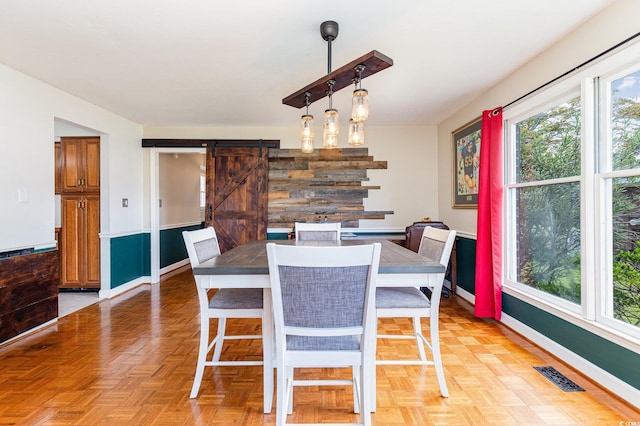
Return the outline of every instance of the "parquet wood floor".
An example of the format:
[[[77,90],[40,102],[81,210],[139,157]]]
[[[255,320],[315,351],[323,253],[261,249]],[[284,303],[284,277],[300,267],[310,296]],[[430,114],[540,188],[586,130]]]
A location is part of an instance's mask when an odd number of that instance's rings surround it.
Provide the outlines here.
[[[125,425],[274,425],[275,411],[268,415],[262,413],[262,367],[229,367],[206,370],[199,397],[191,401],[189,394],[196,361],[199,327],[197,299],[192,276],[189,270],[164,280],[158,285],[145,285],[110,300],[105,300],[62,318],[56,324],[0,347],[0,425],[87,425],[102,424]],[[377,386],[378,390],[377,411],[373,416],[374,425],[615,425],[640,421],[640,413],[520,336],[492,321],[475,319],[466,303],[458,298],[443,299],[441,314],[442,349],[446,376],[451,395],[449,399],[440,397],[434,370],[428,367],[412,366],[378,366]],[[351,389],[336,387],[322,389],[296,390],[294,412],[288,421],[309,422],[353,422]],[[550,364],[584,388],[587,392],[563,392],[531,367]],[[234,341],[224,352],[224,357],[261,357],[261,341]],[[409,341],[379,341],[379,356],[413,355],[414,348]],[[384,332],[410,331],[411,323],[404,319],[388,319],[380,322]],[[261,326],[257,320],[230,321],[236,332],[254,333]],[[307,375],[341,376],[348,371],[303,371]]]

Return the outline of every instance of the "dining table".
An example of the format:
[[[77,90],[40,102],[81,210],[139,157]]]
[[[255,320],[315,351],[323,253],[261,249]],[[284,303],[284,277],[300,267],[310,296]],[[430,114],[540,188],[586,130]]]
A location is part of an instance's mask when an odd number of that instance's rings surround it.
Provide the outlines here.
[[[263,307],[262,330],[264,385],[264,413],[270,413],[272,409],[274,386],[274,335],[269,270],[266,248],[266,243],[271,243],[304,246],[343,246],[369,244],[376,242],[382,243],[377,282],[377,287],[433,287],[444,279],[445,267],[437,261],[422,256],[394,242],[384,239],[345,239],[334,241],[263,240],[256,240],[235,247],[194,267],[193,274],[199,277],[199,285],[209,288],[263,288]],[[373,389],[365,390],[372,399],[372,411],[375,411],[375,385]],[[375,362],[373,362],[371,383],[375,383]]]

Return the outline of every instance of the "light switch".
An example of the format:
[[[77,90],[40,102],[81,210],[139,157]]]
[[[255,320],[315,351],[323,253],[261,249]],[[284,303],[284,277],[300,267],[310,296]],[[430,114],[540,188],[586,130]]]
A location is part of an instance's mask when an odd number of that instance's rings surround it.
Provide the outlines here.
[[[28,189],[24,188],[19,188],[18,191],[18,202],[21,203],[28,203],[29,201],[29,194]]]
[[[128,207],[128,200],[127,198],[123,198],[122,201],[122,207]]]

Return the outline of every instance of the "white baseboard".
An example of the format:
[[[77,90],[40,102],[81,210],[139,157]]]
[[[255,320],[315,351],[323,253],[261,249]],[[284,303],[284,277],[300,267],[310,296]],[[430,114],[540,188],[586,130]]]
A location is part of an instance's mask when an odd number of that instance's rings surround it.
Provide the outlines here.
[[[159,272],[161,276],[165,274],[169,273],[175,270],[183,267],[187,265],[190,265],[190,262],[188,258],[183,260],[167,266],[163,268],[161,268]]]
[[[456,289],[456,296],[460,297],[468,302],[473,305],[475,305],[475,295],[471,293],[470,293],[463,289],[457,286]]]
[[[633,405],[640,408],[640,390],[635,388],[563,346],[512,317],[502,312],[501,317],[501,322],[505,325],[547,351],[590,378],[606,389]],[[456,292],[457,297],[460,297],[473,305],[475,304],[475,296],[458,286]]]
[[[98,295],[100,299],[106,298],[110,299],[143,284],[147,284],[151,282],[150,276],[144,276],[123,284],[115,288],[107,290],[100,290]]]
[[[559,358],[566,363],[595,381],[600,385],[636,407],[640,407],[640,391],[573,352],[568,349],[503,312],[501,322],[542,348]]]

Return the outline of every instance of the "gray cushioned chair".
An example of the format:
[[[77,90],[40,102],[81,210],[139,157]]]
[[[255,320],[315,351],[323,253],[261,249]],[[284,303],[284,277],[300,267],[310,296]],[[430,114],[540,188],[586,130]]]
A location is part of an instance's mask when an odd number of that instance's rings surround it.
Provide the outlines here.
[[[448,397],[449,395],[444,375],[440,351],[439,338],[439,307],[444,279],[444,271],[437,281],[437,285],[429,288],[432,294],[430,299],[417,287],[383,287],[377,289],[376,300],[376,309],[378,318],[393,317],[408,317],[413,319],[413,335],[378,335],[378,338],[387,339],[415,339],[418,351],[419,359],[376,360],[376,364],[417,365],[434,365],[436,372],[442,396]],[[419,248],[418,253],[431,259],[436,260],[446,268],[448,264],[456,234],[454,230],[447,230],[430,227],[425,227]],[[430,341],[423,335],[421,325],[421,318],[429,318]],[[432,360],[426,358],[425,347],[431,351]]]
[[[246,339],[260,339],[263,335],[225,335],[226,318],[262,318],[263,312],[263,291],[259,288],[229,288],[217,289],[211,298],[207,291],[215,287],[215,277],[199,275],[194,275],[199,300],[201,325],[200,330],[200,340],[197,365],[190,398],[196,398],[201,384],[205,366],[234,366],[263,365],[263,361],[251,360],[239,360],[221,361],[220,357],[225,340]],[[187,250],[192,268],[207,260],[220,255],[219,245],[214,228],[209,227],[200,230],[183,232],[183,237]],[[214,318],[218,320],[217,334],[209,341],[209,332],[210,320]],[[208,359],[206,358],[213,349],[213,355]]]
[[[295,239],[299,241],[333,241],[341,239],[341,222],[329,222],[313,223],[295,222]]]
[[[360,413],[361,425],[371,425],[371,389],[376,384],[369,381],[370,373],[375,366],[376,321],[375,312],[375,285],[377,277],[381,247],[379,243],[352,246],[293,246],[268,243],[267,250],[274,313],[277,375],[276,422],[278,426],[286,424],[287,414],[293,411],[293,386],[352,385],[354,397],[354,412]],[[351,367],[353,380],[294,380],[294,368],[340,368]]]

